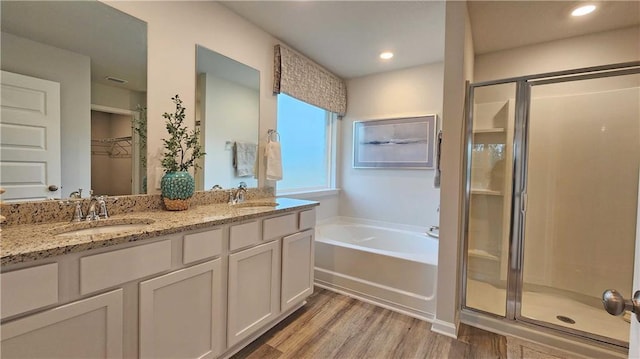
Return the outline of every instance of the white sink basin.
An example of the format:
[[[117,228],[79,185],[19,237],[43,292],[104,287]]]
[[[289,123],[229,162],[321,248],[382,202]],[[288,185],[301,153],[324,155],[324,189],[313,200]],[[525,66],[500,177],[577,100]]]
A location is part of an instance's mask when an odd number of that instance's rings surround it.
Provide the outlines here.
[[[118,221],[111,221],[109,220],[85,223],[83,222],[76,223],[59,228],[55,230],[55,235],[58,236],[94,235],[120,232],[143,229],[153,223],[153,220],[145,219],[133,219],[125,221],[120,220]]]

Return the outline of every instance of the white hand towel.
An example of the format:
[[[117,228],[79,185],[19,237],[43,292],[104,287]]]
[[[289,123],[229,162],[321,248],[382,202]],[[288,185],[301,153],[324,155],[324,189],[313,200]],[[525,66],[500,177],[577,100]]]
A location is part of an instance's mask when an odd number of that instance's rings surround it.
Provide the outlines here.
[[[234,149],[234,154],[233,163],[236,170],[236,177],[242,177],[253,176],[255,167],[257,150],[257,144],[251,143],[235,142]]]
[[[275,180],[273,181],[281,180],[283,176],[282,171],[281,146],[280,148],[280,142],[268,141],[266,147],[265,151],[266,161],[266,176],[267,180]]]

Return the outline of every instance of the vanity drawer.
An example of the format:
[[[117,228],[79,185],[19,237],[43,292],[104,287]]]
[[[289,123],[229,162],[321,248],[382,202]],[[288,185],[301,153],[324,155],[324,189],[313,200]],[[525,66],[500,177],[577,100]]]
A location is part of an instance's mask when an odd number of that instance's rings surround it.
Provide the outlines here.
[[[58,263],[53,263],[44,265],[2,273],[1,278],[1,317],[4,318],[38,308],[57,303],[58,301]]]
[[[279,217],[271,218],[264,220],[263,225],[263,240],[266,241],[294,233],[298,231],[297,222],[297,213],[292,213],[285,215]]]
[[[171,240],[165,240],[158,242],[85,257],[80,259],[80,291],[82,295],[164,271],[171,269]]]
[[[312,210],[301,211],[299,215],[299,228],[297,229],[302,230],[309,229],[314,227],[316,222],[316,214],[315,209],[310,209]]]
[[[230,227],[230,237],[229,250],[231,251],[252,245],[260,243],[259,230],[259,222],[257,221],[236,225]]]
[[[223,232],[221,228],[198,233],[194,233],[185,235],[183,241],[183,263],[186,264],[211,257],[218,256],[222,253],[222,246]]]

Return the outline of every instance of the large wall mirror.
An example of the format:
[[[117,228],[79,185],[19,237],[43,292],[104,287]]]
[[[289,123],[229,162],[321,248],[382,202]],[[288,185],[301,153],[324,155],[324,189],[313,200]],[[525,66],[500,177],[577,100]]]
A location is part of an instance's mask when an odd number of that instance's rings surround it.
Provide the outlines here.
[[[196,174],[196,189],[201,190],[208,190],[217,185],[226,188],[236,187],[243,181],[250,187],[257,187],[256,162],[258,154],[260,82],[259,71],[246,65],[198,45],[196,49],[197,60],[196,73],[197,78],[196,101],[196,125],[200,127],[204,149],[206,154],[200,164],[201,168]]]
[[[1,32],[2,98],[0,185],[8,191],[2,196],[5,201],[35,200],[67,197],[82,190],[82,197],[88,197],[91,188],[96,195],[122,195],[144,193],[146,169],[146,135],[147,27],[146,23],[98,1],[1,1]]]

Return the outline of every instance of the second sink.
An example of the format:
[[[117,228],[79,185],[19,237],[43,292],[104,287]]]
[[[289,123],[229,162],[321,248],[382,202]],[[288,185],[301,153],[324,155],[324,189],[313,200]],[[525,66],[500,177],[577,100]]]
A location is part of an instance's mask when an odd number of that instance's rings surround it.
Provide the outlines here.
[[[155,222],[154,220],[141,218],[131,218],[129,219],[112,219],[90,222],[80,222],[71,224],[56,228],[53,231],[55,236],[65,236],[90,235],[112,233],[142,229]]]

